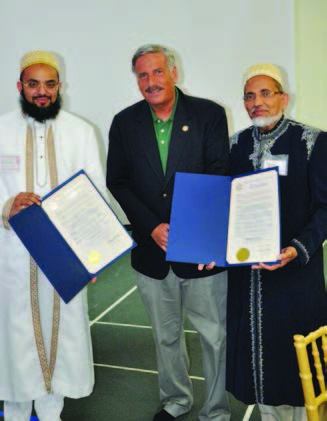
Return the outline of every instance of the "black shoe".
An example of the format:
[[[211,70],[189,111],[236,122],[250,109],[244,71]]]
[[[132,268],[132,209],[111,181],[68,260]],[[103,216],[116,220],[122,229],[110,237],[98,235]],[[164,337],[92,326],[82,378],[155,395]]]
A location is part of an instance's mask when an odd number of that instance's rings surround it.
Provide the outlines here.
[[[177,418],[173,416],[163,409],[154,416],[153,421],[172,421],[176,419]]]

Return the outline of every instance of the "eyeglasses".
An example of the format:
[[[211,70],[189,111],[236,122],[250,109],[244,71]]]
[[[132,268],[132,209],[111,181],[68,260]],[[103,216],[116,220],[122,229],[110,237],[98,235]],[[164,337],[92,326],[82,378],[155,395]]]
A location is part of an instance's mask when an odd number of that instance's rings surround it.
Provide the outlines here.
[[[279,91],[275,91],[275,92],[268,90],[262,90],[258,95],[260,98],[265,99],[271,99],[277,94],[283,94],[283,92]],[[243,98],[244,102],[249,103],[253,102],[256,100],[257,94],[251,92],[244,95]]]
[[[55,81],[51,80],[50,81],[42,82],[35,80],[31,80],[33,79],[26,81],[25,82],[21,81],[22,85],[24,85],[24,87],[34,90],[39,90],[42,84],[46,90],[49,91],[55,91],[57,88],[59,84],[59,81]]]

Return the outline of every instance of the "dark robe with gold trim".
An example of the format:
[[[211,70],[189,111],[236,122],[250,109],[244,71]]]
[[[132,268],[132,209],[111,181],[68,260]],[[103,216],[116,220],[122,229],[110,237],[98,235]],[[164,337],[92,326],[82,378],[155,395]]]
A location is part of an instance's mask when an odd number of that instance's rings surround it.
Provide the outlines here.
[[[251,127],[231,137],[231,174],[235,175],[249,172],[261,168],[263,160],[280,155],[288,156],[287,175],[280,176],[281,233],[282,247],[293,246],[297,249],[298,257],[281,269],[271,272],[264,270],[253,270],[249,267],[232,268],[229,272],[227,331],[227,389],[239,400],[251,405],[256,402],[268,405],[281,405],[304,406],[302,389],[293,341],[293,334],[306,334],[327,323],[327,300],[324,281],[322,244],[327,235],[327,133],[304,125],[288,119],[282,119],[274,130],[264,135],[260,135],[257,128]]]

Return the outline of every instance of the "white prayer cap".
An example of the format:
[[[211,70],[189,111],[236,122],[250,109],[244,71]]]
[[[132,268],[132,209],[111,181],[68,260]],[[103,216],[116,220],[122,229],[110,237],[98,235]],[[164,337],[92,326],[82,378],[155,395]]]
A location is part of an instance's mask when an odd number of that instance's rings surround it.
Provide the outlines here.
[[[244,87],[248,81],[253,77],[261,75],[270,77],[276,81],[283,87],[283,78],[280,70],[275,66],[271,64],[267,63],[264,63],[260,64],[256,64],[252,66],[251,66],[245,71],[244,76]]]
[[[28,67],[37,64],[45,64],[53,68],[59,73],[59,64],[57,59],[55,55],[49,51],[39,50],[35,50],[27,53],[21,58],[20,63],[20,73],[21,73]]]

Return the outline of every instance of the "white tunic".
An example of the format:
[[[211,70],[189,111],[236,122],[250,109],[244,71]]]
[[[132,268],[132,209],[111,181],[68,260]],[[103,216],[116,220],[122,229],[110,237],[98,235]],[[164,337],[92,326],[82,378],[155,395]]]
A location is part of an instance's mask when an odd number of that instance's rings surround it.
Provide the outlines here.
[[[6,229],[1,217],[0,229],[0,400],[21,401],[33,400],[47,394],[43,378],[34,336],[30,298],[29,254],[13,231]],[[60,299],[60,323],[56,363],[52,381],[52,392],[73,398],[77,398],[89,395],[93,389],[94,380],[86,288],[67,305]],[[93,128],[82,120],[62,110],[53,124],[58,180],[59,184],[81,169],[85,170],[100,190],[105,192],[103,175],[99,157],[99,150]],[[25,150],[27,122],[18,111],[0,117],[0,209],[2,214],[7,200],[26,189],[25,158]],[[39,269],[39,298],[41,314],[41,326],[47,354],[49,360],[52,319],[53,287]],[[35,155],[34,159],[35,173],[35,192],[42,196],[50,190],[48,169],[43,163],[42,128],[37,123],[33,130],[35,134]]]

